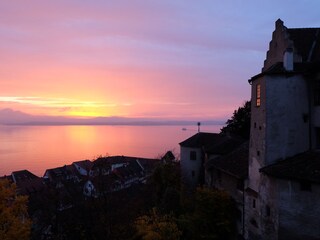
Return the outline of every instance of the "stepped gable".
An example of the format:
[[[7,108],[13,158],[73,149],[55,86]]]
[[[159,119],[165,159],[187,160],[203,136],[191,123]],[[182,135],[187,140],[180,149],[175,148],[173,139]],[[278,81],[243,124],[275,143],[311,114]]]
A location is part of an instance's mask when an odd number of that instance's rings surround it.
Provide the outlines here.
[[[200,132],[196,134],[182,142],[179,143],[179,145],[183,147],[196,148],[207,146],[208,146],[215,143],[216,141],[220,140],[223,136],[217,133],[212,133]]]
[[[282,20],[278,19],[275,24],[275,29],[272,35],[272,39],[269,44],[269,48],[267,52],[266,58],[264,62],[264,66],[261,73],[268,71],[276,64],[283,61],[284,53],[289,49],[293,50],[295,63],[305,63],[320,62],[320,28],[289,28],[285,27]]]
[[[249,145],[248,141],[239,146],[233,151],[225,155],[223,155],[217,158],[212,159],[207,162],[205,167],[208,169],[216,168],[222,171],[239,179],[243,179],[247,178],[248,174],[248,169],[249,149]]]
[[[291,179],[295,180],[308,181],[316,183],[320,183],[320,152],[316,151],[309,151],[284,160],[279,161],[275,164],[269,165],[261,169],[260,168],[260,172],[264,173],[270,176],[276,177],[282,179]]]

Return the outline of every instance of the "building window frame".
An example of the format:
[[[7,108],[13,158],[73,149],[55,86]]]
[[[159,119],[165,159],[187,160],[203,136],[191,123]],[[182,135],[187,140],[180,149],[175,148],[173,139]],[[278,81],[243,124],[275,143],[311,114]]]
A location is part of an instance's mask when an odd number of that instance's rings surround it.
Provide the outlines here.
[[[319,106],[320,104],[320,79],[316,79],[314,86],[314,104],[315,106]]]
[[[266,205],[266,216],[269,217],[271,216],[271,209],[269,205]]]
[[[255,210],[256,206],[256,200],[254,199],[252,199],[252,208],[254,208]]]
[[[260,107],[261,103],[261,84],[257,84],[256,87],[256,107]]]
[[[197,160],[197,152],[195,151],[190,151],[190,160]]]
[[[315,140],[316,147],[315,145],[316,149],[320,149],[320,128],[319,127],[315,127],[315,133],[316,141]]]

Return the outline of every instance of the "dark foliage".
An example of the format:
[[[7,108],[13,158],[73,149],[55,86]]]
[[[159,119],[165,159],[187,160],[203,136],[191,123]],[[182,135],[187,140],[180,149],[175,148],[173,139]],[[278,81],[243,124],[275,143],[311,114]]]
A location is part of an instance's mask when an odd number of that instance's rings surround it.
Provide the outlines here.
[[[194,208],[192,211],[188,211],[183,215],[180,216],[179,221],[180,228],[183,230],[183,239],[188,239],[192,240],[197,239],[209,239],[213,240],[226,239],[234,239],[236,234],[235,221],[235,211],[236,207],[234,202],[229,195],[225,192],[218,190],[214,190],[206,188],[198,188],[196,192],[194,204]]]
[[[234,111],[233,115],[232,115],[231,119],[228,119],[226,123],[227,125],[222,128],[221,129],[221,133],[224,134],[231,134],[239,136],[244,138],[245,139],[249,139],[250,133],[250,129],[251,109],[251,101],[246,101],[243,105],[243,106]]]
[[[150,185],[151,183],[153,190],[154,188],[153,194],[155,206],[163,212],[165,213],[169,213],[173,212],[177,213],[179,211],[180,195],[180,166],[176,163],[172,163],[168,163],[160,164],[155,169],[151,178]]]
[[[29,210],[33,218],[34,225],[32,231],[32,239],[107,239],[128,240],[155,239],[168,239],[167,235],[174,239],[231,239],[234,235],[234,206],[230,197],[223,192],[206,189],[197,189],[195,195],[181,198],[180,179],[180,165],[175,162],[163,162],[154,168],[153,174],[149,178],[146,184],[137,184],[117,192],[111,192],[98,198],[85,198],[82,193],[83,182],[70,183],[66,181],[58,188],[49,185],[46,191],[30,197]],[[185,207],[183,202],[190,202],[189,207]],[[65,209],[60,206],[67,206]]]
[[[67,183],[61,188],[51,188],[37,197],[32,197],[30,203],[30,213],[36,221],[34,221],[34,227],[32,231],[32,239],[98,239],[132,239],[135,234],[134,222],[136,218],[148,212],[153,205],[151,185],[138,184],[126,189],[108,194],[106,197],[85,199],[82,194],[81,188],[77,191],[68,188]],[[58,210],[61,203],[60,191],[68,191],[69,195],[63,195],[63,197],[72,198],[72,207],[66,209]]]

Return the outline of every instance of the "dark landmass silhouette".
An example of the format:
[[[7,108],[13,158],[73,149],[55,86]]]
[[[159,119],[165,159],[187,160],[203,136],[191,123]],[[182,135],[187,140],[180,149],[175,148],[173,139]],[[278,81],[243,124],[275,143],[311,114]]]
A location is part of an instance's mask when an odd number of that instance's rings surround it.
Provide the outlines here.
[[[196,125],[198,121],[203,125],[222,125],[226,122],[223,120],[183,120],[175,120],[143,118],[138,118],[116,117],[117,116],[109,117],[81,118],[70,117],[56,116],[51,116],[31,115],[20,111],[16,111],[12,109],[7,108],[5,109],[0,109],[0,124],[5,125],[44,125],[42,126],[51,125],[121,125],[144,126],[149,126],[172,125]]]

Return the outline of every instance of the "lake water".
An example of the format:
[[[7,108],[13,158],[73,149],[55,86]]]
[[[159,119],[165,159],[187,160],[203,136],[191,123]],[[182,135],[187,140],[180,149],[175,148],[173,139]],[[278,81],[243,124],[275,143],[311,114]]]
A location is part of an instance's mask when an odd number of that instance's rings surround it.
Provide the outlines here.
[[[87,159],[92,160],[101,155],[120,155],[151,158],[155,158],[163,155],[166,151],[171,150],[178,155],[180,150],[178,143],[197,133],[197,127],[189,126],[186,130],[182,130],[183,126],[0,126],[0,176],[5,175],[9,175],[13,171],[26,169],[39,176],[43,176],[46,169],[62,166],[77,161]],[[208,126],[201,126],[201,131],[206,132],[219,132],[221,125],[210,125]]]

